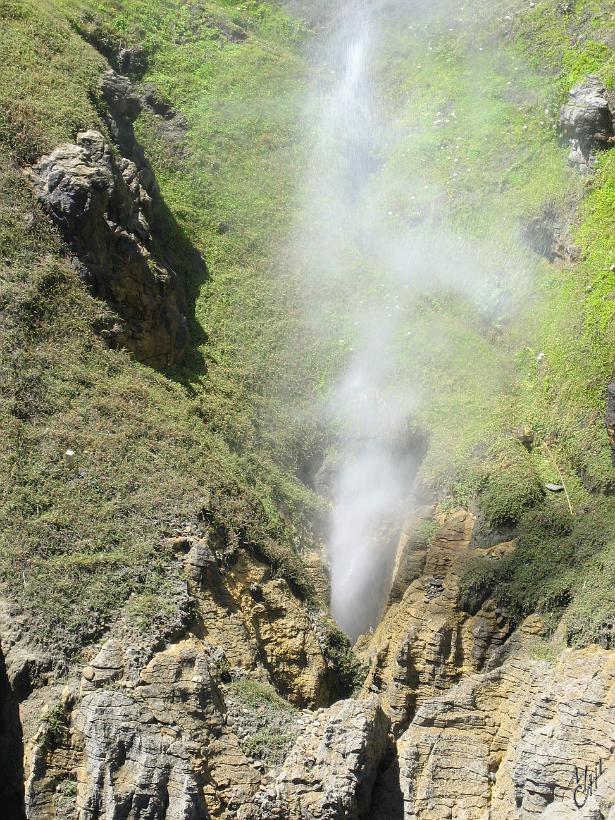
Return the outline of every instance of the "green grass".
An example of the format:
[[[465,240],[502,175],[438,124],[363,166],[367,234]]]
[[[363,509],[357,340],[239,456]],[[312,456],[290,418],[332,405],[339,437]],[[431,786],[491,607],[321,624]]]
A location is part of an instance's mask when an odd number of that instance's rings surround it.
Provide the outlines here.
[[[5,591],[31,613],[33,628],[43,641],[69,656],[100,635],[122,611],[141,629],[175,624],[176,568],[165,539],[186,526],[221,528],[230,545],[255,551],[304,596],[313,596],[297,553],[314,541],[313,526],[324,507],[295,477],[336,438],[318,413],[352,346],[347,296],[326,282],[332,301],[320,333],[305,321],[314,292],[290,266],[286,243],[296,219],[306,149],[303,98],[310,79],[301,50],[311,33],[275,4],[266,2],[118,0],[0,0],[0,311],[0,462],[1,568]],[[414,31],[391,29],[379,71],[387,111],[395,117],[390,160],[379,181],[395,229],[435,200],[457,230],[473,239],[491,290],[501,300],[479,307],[444,292],[420,299],[402,319],[405,342],[396,349],[393,393],[412,385],[418,398],[414,421],[432,436],[422,478],[443,505],[478,501],[491,524],[519,523],[520,548],[507,562],[505,582],[477,569],[474,584],[494,590],[515,619],[536,608],[568,618],[570,639],[577,643],[595,639],[612,612],[608,594],[594,618],[590,593],[607,575],[613,470],[602,419],[613,348],[615,154],[607,151],[586,191],[556,137],[557,113],[571,85],[592,71],[612,85],[615,66],[608,45],[614,24],[607,0],[592,0],[561,16],[552,2],[479,4],[452,33],[443,23],[419,23]],[[112,57],[121,46],[143,45],[149,65],[139,82],[153,82],[188,118],[185,156],[171,151],[155,117],[144,113],[135,128],[156,170],[163,197],[179,227],[208,260],[208,279],[188,282],[195,302],[192,331],[195,344],[182,369],[158,374],[103,346],[95,331],[106,319],[105,308],[85,293],[61,243],[28,192],[20,167],[88,126],[104,129],[96,83],[107,64],[92,42]],[[582,255],[577,265],[556,267],[541,262],[524,247],[521,228],[547,207],[564,217],[585,192],[573,233]],[[575,515],[565,536],[554,520],[531,517],[553,509],[553,499],[542,500],[541,484],[560,477],[542,445],[547,442],[568,487]],[[347,643],[334,633],[328,650],[348,690],[360,674]],[[357,291],[381,300],[378,275],[349,247]],[[514,443],[511,430],[531,429],[536,443],[530,454]],[[588,520],[603,535],[588,547],[583,527]],[[66,470],[62,455],[69,447],[78,453],[75,471]]]
[[[464,578],[464,594],[472,598],[480,590],[491,590],[514,621],[539,608],[555,621],[565,613],[569,640],[578,645],[604,637],[600,625],[612,622],[610,596],[599,607],[586,591],[608,587],[599,569],[607,564],[611,546],[614,472],[604,424],[605,388],[613,370],[614,245],[612,227],[615,156],[608,151],[599,158],[597,173],[587,186],[566,163],[567,148],[558,143],[557,120],[569,88],[593,72],[612,88],[615,69],[611,47],[615,21],[609,2],[577,3],[570,14],[563,14],[554,3],[473,5],[478,25],[416,21],[412,31],[391,31],[381,71],[399,129],[395,151],[389,166],[389,190],[400,225],[437,196],[456,226],[475,239],[477,256],[486,258],[486,275],[506,291],[513,313],[483,317],[472,305],[426,300],[408,322],[415,340],[401,373],[410,383],[417,381],[428,398],[418,410],[418,420],[431,432],[431,447],[422,470],[423,480],[433,489],[442,508],[476,502],[490,526],[518,524],[520,536],[517,552],[501,562],[471,564]],[[531,218],[549,209],[567,221],[574,201],[583,200],[570,232],[581,256],[578,264],[553,266],[537,259],[522,246],[521,231]],[[550,517],[555,501],[543,498],[543,483],[559,483],[561,470],[574,512],[565,538]],[[530,430],[535,440],[530,453],[513,441],[517,429]],[[507,278],[499,285],[497,268],[508,268]],[[598,534],[587,547],[587,526]],[[491,252],[494,245],[503,248],[503,255]],[[417,178],[416,168],[429,169]]]
[[[272,705],[280,709],[291,712],[293,708],[288,702],[283,699],[271,685],[248,678],[238,678],[228,686],[229,692],[247,706],[254,708],[264,705]]]
[[[2,475],[0,561],[5,592],[31,613],[33,633],[60,656],[73,656],[86,643],[98,637],[122,611],[140,628],[171,626],[179,616],[174,606],[175,562],[165,539],[187,526],[222,529],[230,547],[251,549],[305,596],[313,596],[296,552],[309,534],[309,517],[317,501],[265,451],[254,449],[257,404],[235,345],[228,337],[232,328],[247,350],[265,322],[248,304],[239,304],[238,280],[246,272],[246,298],[266,303],[258,288],[266,249],[251,251],[271,213],[262,213],[263,181],[275,164],[268,152],[275,141],[287,144],[276,115],[229,116],[227,95],[249,78],[251,94],[261,81],[265,95],[272,95],[297,61],[287,43],[276,49],[271,41],[301,36],[297,26],[275,10],[250,3],[241,13],[233,6],[208,4],[213,22],[187,36],[167,3],[163,11],[157,3],[108,4],[22,1],[0,5],[5,31],[0,82],[0,140],[4,149],[0,166],[0,303],[2,311],[0,469]],[[110,30],[107,37],[142,36],[147,25],[153,77],[170,94],[166,78],[174,77],[193,124],[191,139],[195,140],[190,169],[176,168],[161,146],[147,145],[156,165],[167,204],[208,257],[211,278],[197,312],[209,333],[207,372],[195,353],[196,366],[170,378],[131,361],[126,354],[106,349],[95,332],[106,316],[104,306],[87,296],[57,236],[33,200],[16,162],[30,161],[87,126],[105,129],[98,112],[97,83],[106,63],[79,34],[88,25]],[[245,49],[221,36],[221,29],[231,18],[251,31]],[[230,168],[239,163],[250,139],[256,142],[251,173],[243,162],[233,182]],[[217,233],[218,221],[236,219],[234,239],[226,240]],[[69,447],[77,452],[75,469],[67,470],[62,456]],[[227,171],[214,172],[215,156],[225,159]],[[228,374],[234,361],[235,368],[225,387],[220,373]],[[235,200],[242,215],[227,212]],[[204,73],[192,77],[196,60]],[[216,82],[206,98],[208,77]],[[251,212],[259,222],[250,228]],[[181,83],[192,76],[191,88]],[[229,119],[229,131],[219,133]]]

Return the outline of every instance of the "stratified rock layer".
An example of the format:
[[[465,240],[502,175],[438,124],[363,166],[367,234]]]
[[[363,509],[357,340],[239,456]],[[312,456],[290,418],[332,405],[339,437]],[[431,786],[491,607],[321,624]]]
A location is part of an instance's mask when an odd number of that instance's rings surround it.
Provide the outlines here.
[[[316,706],[329,703],[328,678],[330,674],[315,615],[311,619],[284,580],[271,578],[268,569],[246,553],[217,549],[206,532],[172,540],[178,559],[184,563],[194,623],[185,626],[183,635],[162,648],[156,635],[140,646],[128,625],[116,624],[115,633],[90,653],[79,673],[61,684],[23,692],[21,711],[24,732],[27,812],[29,820],[146,820],[184,820],[188,818],[233,817],[263,785],[264,761],[256,758],[254,740],[244,732],[240,694],[234,691],[231,717],[226,702],[226,687],[231,678],[250,678],[274,693],[273,683],[295,704]],[[301,713],[282,701],[279,719],[267,726],[256,726],[258,744],[266,743],[269,729],[271,742],[287,748],[304,724]],[[15,683],[26,659],[35,659],[35,653],[16,635],[8,656]]]
[[[316,820],[358,820],[366,815],[371,802],[371,794],[379,767],[387,748],[389,723],[375,696],[367,699],[341,701],[317,717],[292,748],[279,770],[272,773],[269,784],[260,790],[253,800],[253,804],[244,806],[237,816],[242,820],[302,820],[307,817]]]
[[[533,659],[526,648],[515,653],[496,670],[468,678],[440,698],[424,702],[398,745],[400,781],[405,820],[441,820],[445,818],[489,818],[493,820],[524,820],[541,817],[565,817],[576,808],[572,796],[577,782],[574,769],[594,771],[601,760],[604,772],[598,779],[593,797],[576,817],[608,818],[615,801],[615,767],[612,760],[615,747],[615,655],[596,648],[576,652],[566,651],[555,665]],[[578,793],[578,803],[584,802],[585,795]]]
[[[445,521],[430,544],[418,541],[409,534],[407,540],[400,545],[392,591],[392,602],[364,651],[370,665],[365,689],[379,693],[397,734],[405,727],[422,699],[449,688],[464,675],[481,669],[491,652],[506,639],[510,630],[490,600],[479,607],[475,615],[462,611],[458,605],[460,578],[466,563],[477,555],[488,556],[495,560],[515,545],[510,543],[487,549],[476,549],[471,545],[475,519],[471,513],[459,511]]]
[[[136,647],[131,633],[119,629],[88,655],[78,677],[30,690],[28,668],[43,676],[48,662],[24,640],[17,620],[10,629],[5,618],[8,683],[21,692],[28,819],[34,820],[180,820],[214,817],[248,820],[522,820],[573,817],[612,820],[615,816],[615,653],[595,647],[575,652],[545,638],[541,619],[533,615],[512,633],[491,602],[472,601],[465,612],[459,607],[460,577],[467,561],[479,554],[496,561],[514,547],[514,542],[476,548],[474,515],[461,510],[445,519],[431,540],[416,535],[412,524],[401,543],[389,609],[365,650],[372,663],[362,697],[328,706],[328,671],[317,624],[287,586],[247,553],[228,550],[205,532],[173,539],[172,546],[185,567],[193,618],[184,635],[165,646]],[[274,721],[275,696],[259,711],[258,700],[242,701],[241,687],[227,684],[234,676],[249,686],[276,686],[295,704],[312,707],[302,712],[281,701]],[[600,774],[589,795],[585,769]]]

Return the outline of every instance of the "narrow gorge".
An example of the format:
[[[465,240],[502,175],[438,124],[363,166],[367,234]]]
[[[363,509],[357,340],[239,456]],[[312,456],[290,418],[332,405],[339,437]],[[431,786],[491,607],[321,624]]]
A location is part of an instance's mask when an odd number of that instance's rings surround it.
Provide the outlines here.
[[[0,817],[10,820],[441,820],[615,819],[615,6],[611,0],[431,0],[108,0],[0,0],[0,805]]]

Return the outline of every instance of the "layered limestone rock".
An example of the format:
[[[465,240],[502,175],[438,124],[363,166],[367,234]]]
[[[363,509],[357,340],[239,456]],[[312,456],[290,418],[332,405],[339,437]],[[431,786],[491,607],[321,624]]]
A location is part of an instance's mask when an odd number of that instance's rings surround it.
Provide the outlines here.
[[[367,699],[340,701],[319,716],[298,740],[287,756],[282,766],[270,775],[268,784],[257,793],[251,805],[244,805],[238,815],[240,820],[356,820],[365,817],[371,803],[371,794],[379,767],[388,746],[389,721],[380,706],[377,698],[373,696]]]
[[[270,678],[280,693],[298,706],[318,707],[327,704],[331,698],[330,674],[317,623],[299,600],[293,596],[285,579],[272,578],[268,567],[242,552],[229,567],[216,560],[208,543],[200,538],[188,542],[187,564],[192,580],[192,591],[198,603],[198,631],[211,643],[223,649],[225,661],[229,666],[260,675],[264,679]]]
[[[161,217],[162,205],[154,173],[135,139],[132,123],[141,110],[141,103],[131,90],[128,80],[110,71],[103,78],[102,93],[108,104],[108,125],[120,153],[96,130],[78,133],[75,143],[62,144],[32,167],[28,174],[36,194],[78,259],[82,278],[94,295],[106,301],[118,318],[114,326],[105,328],[104,334],[113,345],[127,348],[141,361],[156,367],[167,367],[179,363],[189,341],[185,287],[171,260],[162,254],[160,239],[164,230]],[[192,248],[194,268],[202,273],[204,265],[200,255]]]
[[[612,818],[615,814],[615,654],[595,647],[580,651],[564,651],[555,664],[533,658],[531,636],[535,623],[526,624],[508,658],[495,670],[469,677],[440,698],[424,701],[398,744],[398,768],[404,820],[443,820],[447,818],[474,818],[482,820],[523,820],[542,817]],[[598,779],[589,796],[585,768]]]
[[[271,578],[269,569],[247,553],[218,550],[205,531],[198,535],[174,539],[177,556],[185,565],[193,618],[181,637],[161,647],[155,635],[139,642],[128,626],[120,622],[100,646],[84,651],[87,658],[78,673],[55,685],[51,678],[43,688],[25,692],[21,708],[25,744],[26,804],[29,820],[57,820],[74,817],[80,820],[135,820],[146,817],[155,820],[233,816],[263,786],[264,761],[255,759],[252,739],[242,730],[240,694],[234,693],[232,710],[226,706],[226,686],[231,679],[242,676],[274,684],[296,703],[315,705],[327,702],[330,671],[320,639],[317,617],[311,618],[284,580]],[[288,704],[268,728],[256,721],[257,741],[287,744],[303,728],[304,718]],[[18,641],[11,646],[18,667],[23,650]]]
[[[384,707],[391,719],[395,733],[404,729],[421,701],[449,688],[463,676],[481,669],[495,648],[502,644],[510,630],[493,603],[487,600],[473,616],[458,606],[460,579],[467,562],[479,554],[496,559],[514,547],[514,543],[504,543],[492,548],[480,549],[471,545],[476,518],[467,511],[457,511],[443,523],[430,543],[415,536],[412,528],[400,545],[390,604],[380,624],[362,650],[371,665],[364,689],[379,693]]]
[[[68,816],[61,813],[70,810],[77,818],[154,818],[178,820],[188,817],[219,816],[243,803],[260,783],[260,774],[251,767],[234,733],[226,728],[224,699],[210,668],[210,648],[196,638],[187,638],[154,655],[135,681],[123,676],[122,654],[116,643],[110,642],[84,670],[79,689],[67,690],[54,717],[57,724],[53,738],[49,739],[50,723],[44,723],[33,741],[30,777],[27,784],[26,803],[30,820]]]
[[[133,634],[120,628],[88,654],[76,677],[21,689],[28,820],[180,820],[212,817],[260,820],[518,820],[574,817],[613,820],[615,812],[615,653],[594,647],[576,652],[544,639],[544,624],[534,615],[512,634],[491,602],[474,601],[466,613],[459,608],[459,578],[467,561],[480,553],[498,561],[515,543],[476,547],[474,515],[460,510],[446,518],[432,538],[418,522],[410,523],[398,554],[389,610],[369,642],[370,668],[364,693],[358,698],[304,713],[271,697],[261,709],[257,699],[242,702],[242,687],[228,682],[243,675],[249,697],[251,680],[274,684],[297,704],[326,705],[328,672],[316,621],[286,585],[250,554],[226,548],[205,531],[173,539],[177,557],[185,566],[193,616],[182,637],[160,647],[154,641],[138,647]],[[14,633],[6,661],[14,676],[28,664],[45,665]],[[280,754],[262,754],[263,745],[281,749]]]

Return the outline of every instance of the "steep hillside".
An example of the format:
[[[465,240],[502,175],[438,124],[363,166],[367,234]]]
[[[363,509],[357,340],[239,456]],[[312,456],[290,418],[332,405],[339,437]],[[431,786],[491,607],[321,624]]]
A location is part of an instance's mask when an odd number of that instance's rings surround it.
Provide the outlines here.
[[[426,245],[444,275],[437,286],[414,290],[399,312],[399,337],[387,364],[386,391],[414,398],[398,444],[422,462],[399,538],[392,588],[380,625],[354,648],[330,618],[325,550],[331,478],[341,457],[344,426],[328,411],[357,340],[353,308],[394,298],[360,244],[345,236],[340,253],[356,267],[350,287],[323,276],[329,245],[300,228],[306,198],[325,210],[326,188],[306,189],[315,115],[305,99],[327,68],[314,69],[318,43],[337,25],[335,5],[221,0],[0,0],[0,714],[0,798],[12,817],[51,818],[404,818],[568,816],[572,767],[610,762],[615,742],[610,691],[615,622],[613,399],[615,256],[614,12],[611,0],[445,3],[373,4],[383,23],[374,83],[390,130],[371,172],[385,219],[381,237],[405,233]],[[607,817],[615,801],[609,773],[595,800],[580,816]],[[582,131],[590,96],[601,100],[604,130]],[[481,271],[480,288],[466,285],[474,266]],[[565,720],[572,702],[577,726]]]

